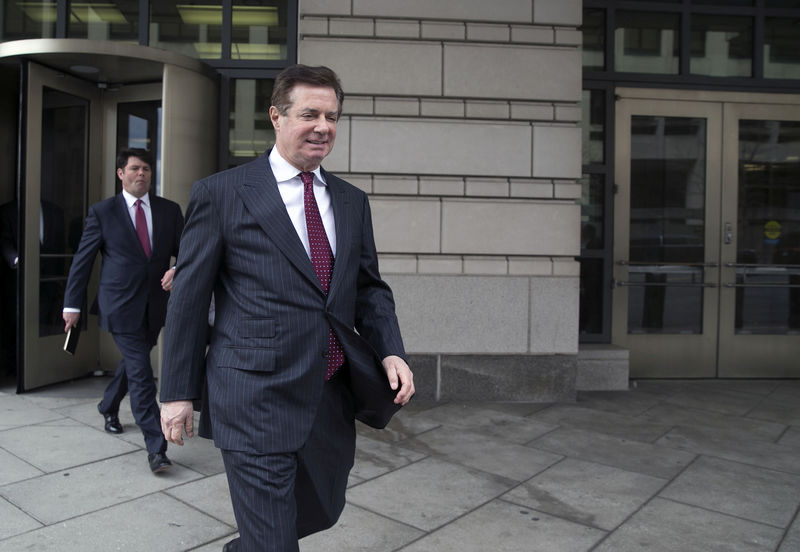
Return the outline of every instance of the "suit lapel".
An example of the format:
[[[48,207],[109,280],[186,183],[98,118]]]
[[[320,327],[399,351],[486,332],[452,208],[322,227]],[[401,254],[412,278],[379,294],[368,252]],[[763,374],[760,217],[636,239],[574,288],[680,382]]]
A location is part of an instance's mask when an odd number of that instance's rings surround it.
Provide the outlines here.
[[[269,237],[293,265],[322,293],[320,285],[310,260],[289,216],[279,192],[266,155],[264,155],[247,165],[244,178],[233,185],[242,199],[246,208]]]
[[[342,181],[325,171],[324,174],[330,195],[334,214],[337,249],[329,292],[329,297],[335,294],[343,278],[347,267],[350,263],[351,249],[351,236],[354,229],[350,218],[349,199]]]
[[[163,233],[164,221],[164,212],[162,208],[162,204],[156,196],[151,195],[149,196],[151,210],[153,233],[152,240],[152,252],[151,257],[155,257],[157,252],[160,248],[172,244],[168,240],[166,243],[160,238]]]

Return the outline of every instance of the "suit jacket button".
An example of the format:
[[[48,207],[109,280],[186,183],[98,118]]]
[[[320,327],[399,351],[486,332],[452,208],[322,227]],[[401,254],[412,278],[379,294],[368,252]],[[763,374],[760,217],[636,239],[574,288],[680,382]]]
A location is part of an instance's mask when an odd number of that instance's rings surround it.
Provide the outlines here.
[[[328,350],[324,350],[322,353],[322,357],[327,359],[329,355],[329,351]]]

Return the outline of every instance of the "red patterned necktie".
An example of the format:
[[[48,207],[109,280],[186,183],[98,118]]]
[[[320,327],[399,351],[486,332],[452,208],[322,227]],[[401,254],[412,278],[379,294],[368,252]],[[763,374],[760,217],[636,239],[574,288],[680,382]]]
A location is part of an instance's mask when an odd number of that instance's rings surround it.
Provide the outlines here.
[[[304,185],[304,206],[311,259],[314,270],[326,295],[329,289],[332,274],[334,259],[330,245],[313,191],[313,173],[307,172],[301,172],[300,177]],[[325,379],[329,380],[344,362],[344,354],[341,344],[331,328],[329,335],[329,348],[327,362],[327,367]]]
[[[149,259],[151,255],[151,249],[145,213],[142,207],[142,199],[137,199],[135,203],[136,207],[135,220],[136,233],[146,256]]]

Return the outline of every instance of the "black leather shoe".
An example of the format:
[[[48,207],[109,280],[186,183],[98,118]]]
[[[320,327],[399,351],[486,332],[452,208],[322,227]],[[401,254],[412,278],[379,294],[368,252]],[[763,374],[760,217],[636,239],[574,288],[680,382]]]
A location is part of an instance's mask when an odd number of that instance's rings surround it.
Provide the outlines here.
[[[98,410],[103,417],[104,417],[105,425],[104,424],[105,431],[114,434],[119,434],[123,433],[123,428],[118,418],[118,415],[104,412],[100,409],[100,405],[103,403],[98,403]]]
[[[222,548],[222,552],[238,552],[240,539],[236,538],[226,543]]]
[[[172,466],[172,462],[168,459],[165,453],[152,453],[148,455],[148,460],[150,468],[153,473],[158,473],[168,469]]]

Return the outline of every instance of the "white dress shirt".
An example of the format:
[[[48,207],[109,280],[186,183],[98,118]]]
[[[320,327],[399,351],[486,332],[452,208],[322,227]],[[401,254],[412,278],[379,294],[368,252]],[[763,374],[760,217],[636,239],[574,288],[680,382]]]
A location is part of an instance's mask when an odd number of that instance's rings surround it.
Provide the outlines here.
[[[140,198],[137,198],[123,189],[122,194],[127,204],[129,215],[134,226],[134,230],[136,227],[136,208],[135,203],[137,199],[141,199],[142,203],[142,208],[146,217],[148,234],[150,242],[151,252],[153,248],[153,231],[152,214],[150,205],[149,194],[145,194]]]
[[[294,227],[310,259],[310,248],[305,217],[304,200],[304,186],[299,176],[300,171],[284,159],[278,152],[277,147],[273,147],[269,157],[269,163],[278,185],[278,189]],[[322,220],[334,258],[336,254],[335,220],[329,191],[319,168],[313,171],[314,176],[313,189]]]

